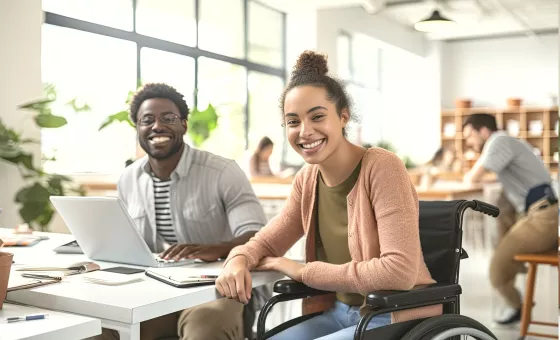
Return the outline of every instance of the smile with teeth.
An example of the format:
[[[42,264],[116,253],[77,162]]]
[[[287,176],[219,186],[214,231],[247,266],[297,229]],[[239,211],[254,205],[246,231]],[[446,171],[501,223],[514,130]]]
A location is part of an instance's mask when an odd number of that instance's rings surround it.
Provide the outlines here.
[[[312,143],[306,144],[300,144],[300,146],[304,149],[311,149],[316,147],[320,145],[324,140],[325,139],[321,139],[321,140],[316,141]]]
[[[170,139],[170,137],[166,136],[156,136],[152,138],[151,137],[150,141],[152,144],[156,144],[168,142]]]

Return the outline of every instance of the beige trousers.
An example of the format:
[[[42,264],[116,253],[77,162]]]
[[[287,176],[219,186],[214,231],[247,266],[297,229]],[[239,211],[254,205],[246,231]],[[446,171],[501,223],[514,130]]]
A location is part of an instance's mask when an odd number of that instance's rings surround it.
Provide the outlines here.
[[[140,336],[141,340],[152,340],[169,337],[178,337],[182,340],[244,340],[243,315],[243,311],[244,305],[233,300],[223,298],[202,305],[140,323]],[[101,335],[91,338],[97,340],[115,340],[119,339],[119,335],[117,331],[103,328]]]
[[[502,196],[497,204],[500,210],[497,233],[493,239],[495,248],[490,267],[490,280],[492,285],[509,306],[515,308],[521,308],[522,300],[519,292],[515,287],[516,274],[523,270],[523,265],[513,259],[516,254],[545,252],[556,249],[558,245],[558,203],[551,205],[547,200],[540,200],[531,205],[527,214],[519,216],[507,198]]]

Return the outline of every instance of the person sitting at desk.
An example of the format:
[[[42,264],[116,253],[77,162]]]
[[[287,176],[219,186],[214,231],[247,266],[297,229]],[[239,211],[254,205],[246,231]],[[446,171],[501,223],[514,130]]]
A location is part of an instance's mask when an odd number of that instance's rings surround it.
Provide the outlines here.
[[[329,76],[326,57],[306,50],[299,58],[281,100],[287,138],[292,148],[308,163],[294,178],[292,191],[279,215],[273,219],[246,244],[232,250],[216,283],[217,290],[226,298],[247,303],[251,297],[251,270],[274,270],[311,287],[338,293],[303,300],[304,313],[325,312],[279,333],[270,339],[299,339],[352,340],[360,315],[360,307],[365,303],[365,295],[375,290],[408,290],[418,285],[434,283],[422,256],[419,233],[419,205],[417,195],[403,162],[393,153],[380,148],[366,149],[350,142],[346,137],[345,128],[351,117],[349,98],[340,82]],[[442,314],[441,304],[393,313],[394,319],[401,321]],[[283,257],[286,251],[306,233],[306,265]],[[391,314],[373,317],[368,329],[391,324]]]
[[[267,221],[263,210],[247,178],[235,161],[190,147],[182,140],[186,132],[189,109],[182,95],[166,84],[147,84],[133,96],[130,106],[130,118],[136,126],[139,143],[146,155],[126,168],[118,183],[118,195],[126,206],[137,227],[151,250],[166,259],[192,258],[213,261],[227,257],[231,249],[248,241]],[[243,340],[244,336],[243,318],[244,310],[242,305],[227,299],[220,299],[213,302],[141,323],[141,339],[154,339],[160,337],[179,335],[181,339],[216,339]],[[104,335],[115,332],[104,330]]]
[[[460,163],[456,159],[454,151],[448,148],[440,147],[433,156],[431,160],[418,169],[421,175],[420,183],[419,187],[428,189],[427,188],[431,187],[434,182],[434,179],[438,174],[443,173],[456,172],[460,170]]]
[[[463,132],[467,145],[482,153],[472,168],[464,177],[465,183],[475,183],[480,181],[486,171],[495,172],[504,189],[497,205],[501,211],[497,219],[498,233],[494,240],[496,248],[491,261],[490,270],[490,280],[492,285],[504,299],[509,307],[504,311],[504,315],[497,319],[496,323],[504,325],[514,323],[520,320],[522,303],[520,292],[514,287],[516,274],[524,269],[522,265],[514,260],[514,255],[522,253],[536,253],[552,250],[557,247],[558,225],[558,204],[551,183],[551,177],[540,158],[532,151],[532,147],[526,142],[510,136],[505,131],[498,131],[495,116],[481,113],[470,115],[464,123]]]
[[[274,144],[271,139],[267,137],[263,137],[260,141],[255,151],[249,160],[249,171],[251,177],[268,176],[273,176],[273,173],[270,167],[269,160],[271,155],[273,151]]]

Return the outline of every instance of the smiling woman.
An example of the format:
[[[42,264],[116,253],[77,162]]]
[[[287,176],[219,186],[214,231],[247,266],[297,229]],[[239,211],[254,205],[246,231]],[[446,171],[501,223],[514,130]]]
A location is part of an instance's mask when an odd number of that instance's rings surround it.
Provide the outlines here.
[[[350,99],[341,83],[329,75],[325,56],[308,50],[300,56],[281,98],[286,135],[291,146],[308,164],[294,178],[292,191],[279,215],[245,244],[231,251],[216,285],[221,295],[246,303],[250,298],[251,270],[275,270],[312,288],[335,292],[333,295],[304,299],[304,313],[325,312],[274,335],[273,340],[297,339],[352,340],[360,316],[360,309],[368,292],[380,290],[409,290],[416,286],[434,283],[422,258],[419,235],[418,197],[403,162],[392,152],[379,148],[366,149],[347,140],[345,128],[351,117]],[[394,312],[393,320],[403,321],[441,314],[441,306],[431,306],[409,311]],[[282,257],[303,235],[307,235],[306,248],[306,265]],[[367,329],[391,324],[391,315],[386,314],[373,317]]]

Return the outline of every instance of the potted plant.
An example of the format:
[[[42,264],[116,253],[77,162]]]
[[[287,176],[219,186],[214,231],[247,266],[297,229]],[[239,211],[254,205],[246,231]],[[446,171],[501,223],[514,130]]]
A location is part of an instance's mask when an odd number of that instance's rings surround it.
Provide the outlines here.
[[[0,310],[2,309],[4,300],[5,300],[7,294],[7,290],[13,258],[13,254],[10,253],[0,252]],[[3,243],[0,238],[0,249]]]
[[[80,195],[85,195],[84,190],[78,186],[74,186],[71,178],[62,175],[46,173],[40,165],[36,165],[32,154],[25,149],[26,145],[40,142],[35,140],[22,138],[22,133],[6,126],[0,119],[0,160],[7,162],[17,167],[26,184],[16,194],[14,200],[20,206],[19,214],[24,222],[28,224],[31,228],[43,231],[48,231],[48,226],[53,217],[54,211],[49,199],[50,195],[64,195],[68,193],[76,193]],[[52,114],[51,105],[57,100],[54,86],[47,84],[45,88],[45,98],[21,105],[17,108],[33,111],[35,124],[42,128],[52,129],[61,127],[67,124],[67,120],[63,117]],[[77,101],[74,99],[67,104],[72,107],[75,112],[90,110],[88,105],[78,106]]]

